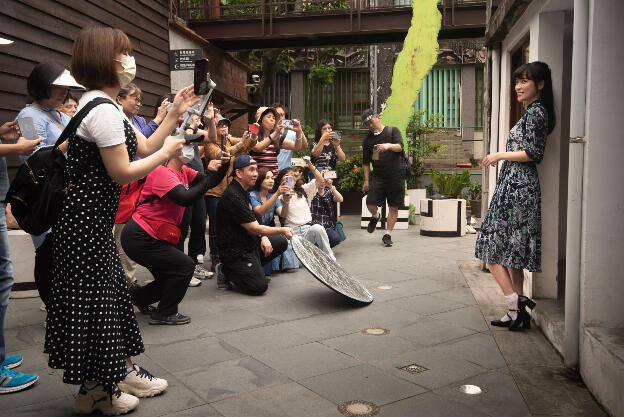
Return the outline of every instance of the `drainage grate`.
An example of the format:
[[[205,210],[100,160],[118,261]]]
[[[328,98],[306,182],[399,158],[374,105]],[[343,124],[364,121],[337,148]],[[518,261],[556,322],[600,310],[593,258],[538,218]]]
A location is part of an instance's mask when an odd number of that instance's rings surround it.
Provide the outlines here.
[[[377,405],[373,403],[368,401],[358,400],[354,400],[343,403],[338,406],[338,411],[342,414],[347,417],[370,417],[375,416],[379,413],[380,409]]]
[[[428,368],[421,366],[417,364],[410,364],[402,367],[398,367],[398,369],[414,374],[416,374],[429,370]]]
[[[388,329],[380,328],[367,328],[363,330],[362,329],[362,333],[369,335],[379,336],[388,334],[389,330]]]

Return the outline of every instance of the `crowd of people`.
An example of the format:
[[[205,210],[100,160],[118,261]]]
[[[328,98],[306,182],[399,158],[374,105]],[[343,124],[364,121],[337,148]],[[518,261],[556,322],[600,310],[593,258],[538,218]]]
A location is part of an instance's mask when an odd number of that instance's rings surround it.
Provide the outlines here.
[[[70,186],[58,219],[51,229],[32,238],[35,250],[34,278],[47,314],[44,352],[49,354],[49,367],[63,370],[63,382],[80,386],[73,408],[76,413],[87,414],[97,410],[106,415],[123,414],[137,407],[141,398],[161,394],[169,384],[135,363],[132,358],[145,351],[134,309],[149,316],[150,325],[184,325],[192,319],[177,310],[188,289],[215,275],[217,288],[258,296],[266,293],[272,274],[300,267],[289,240],[296,235],[315,244],[328,259],[335,260],[334,248],[345,238],[338,229],[336,205],[344,199],[335,184],[336,162],[346,160],[340,137],[329,120],[319,120],[310,145],[298,119],[287,119],[284,106],[278,103],[258,108],[249,129],[236,138],[230,131],[232,124],[211,102],[201,116],[191,109],[199,102],[192,85],[158,99],[153,119],[148,122],[138,114],[144,101],[141,89],[133,83],[136,71],[131,42],[121,30],[91,26],[78,33],[72,50],[71,71],[53,61],[37,64],[26,82],[32,102],[19,112],[18,119],[31,118],[38,136],[35,141],[23,138],[15,120],[0,126],[0,166],[0,194],[5,195],[9,186],[4,155],[19,155],[24,162],[41,147],[53,145],[73,117],[97,97],[106,101],[90,110],[59,148],[66,156],[65,180]],[[504,231],[512,237],[501,236],[500,224],[509,224],[509,207],[516,203],[514,185],[523,181],[530,185],[523,202],[539,214],[539,185],[534,165],[543,157],[546,135],[552,128],[551,108],[538,101],[543,93],[552,95],[547,67],[529,64],[515,76],[524,83],[523,97],[528,109],[506,152],[486,157],[485,166],[505,159],[502,178],[477,243],[476,256],[486,261],[507,298],[510,313],[492,325],[516,328],[528,326],[526,309],[536,304],[522,294],[522,269],[539,270],[540,219],[514,218],[516,229]],[[405,180],[403,139],[398,128],[382,125],[379,115],[369,109],[362,114],[362,123],[369,131],[363,143],[363,191],[368,193],[366,204],[372,215],[367,231],[373,233],[380,218],[380,207],[388,201],[387,229],[381,242],[392,247],[391,233],[403,200]],[[22,363],[21,355],[6,355],[3,324],[13,279],[6,229],[5,205],[0,203],[0,393],[16,392],[34,384],[39,376],[11,370]],[[510,254],[506,244],[521,228],[527,244]],[[134,276],[138,264],[149,270],[154,279],[140,285]],[[293,166],[293,153],[307,149],[304,166]],[[203,267],[205,251],[210,250],[210,267]],[[532,212],[522,205],[515,211]]]

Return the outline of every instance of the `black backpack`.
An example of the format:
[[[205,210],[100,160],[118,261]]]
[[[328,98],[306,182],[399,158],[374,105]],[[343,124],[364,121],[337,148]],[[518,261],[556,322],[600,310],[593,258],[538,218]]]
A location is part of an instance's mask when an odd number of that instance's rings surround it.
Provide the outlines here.
[[[97,97],[85,105],[70,121],[54,145],[40,148],[21,165],[6,195],[5,203],[11,203],[11,211],[21,228],[28,233],[35,235],[39,235],[50,229],[54,224],[61,210],[65,196],[72,187],[71,183],[66,186],[64,173],[67,161],[64,155],[58,148],[71,134],[75,132],[83,119],[94,107],[104,103],[116,104],[111,100],[101,97]]]

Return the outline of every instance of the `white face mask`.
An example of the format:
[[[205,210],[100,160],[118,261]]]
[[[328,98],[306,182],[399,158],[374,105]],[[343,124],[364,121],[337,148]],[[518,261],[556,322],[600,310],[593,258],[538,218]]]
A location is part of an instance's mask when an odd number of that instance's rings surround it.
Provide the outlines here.
[[[189,163],[190,161],[194,159],[194,154],[195,154],[194,150],[194,146],[191,144],[187,145],[184,145],[182,149],[182,154],[179,158],[182,163],[185,164]]]
[[[117,60],[120,62],[123,69],[122,71],[117,73],[118,79],[121,87],[125,86],[132,82],[135,77],[136,73],[136,69],[135,58],[132,56],[123,56],[121,60]]]

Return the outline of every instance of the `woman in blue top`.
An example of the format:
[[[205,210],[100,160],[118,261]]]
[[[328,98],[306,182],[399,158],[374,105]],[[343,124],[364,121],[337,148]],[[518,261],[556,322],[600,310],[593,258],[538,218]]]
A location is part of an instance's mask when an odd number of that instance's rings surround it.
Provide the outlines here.
[[[54,145],[71,118],[56,109],[62,105],[68,95],[70,88],[83,89],[62,65],[54,62],[44,62],[35,66],[27,80],[28,93],[33,100],[32,104],[28,105],[18,113],[17,119],[28,117],[32,118],[34,126],[38,134],[43,139],[36,148]],[[51,281],[50,276],[52,269],[52,233],[48,231],[40,235],[31,235],[35,249],[35,257],[34,278],[42,301],[47,304],[49,296]],[[67,141],[58,147],[65,153],[67,150]],[[26,161],[32,155],[20,156],[22,162]]]
[[[255,184],[253,188],[249,193],[254,213],[260,225],[275,226],[274,218],[276,214],[281,217],[286,216],[288,212],[288,204],[282,205],[278,197],[283,195],[286,201],[290,199],[289,191],[289,187],[283,184],[279,187],[275,193],[270,192],[274,186],[274,177],[273,173],[269,168],[263,167],[258,170],[258,176]],[[264,266],[265,275],[271,275],[274,270],[279,272],[280,266],[281,256],[276,258],[270,263]]]
[[[133,83],[131,83],[120,88],[117,98],[117,102],[122,106],[125,116],[131,121],[133,126],[143,134],[147,138],[153,134],[162,122],[167,113],[168,100],[162,100],[156,103],[158,106],[157,113],[153,120],[147,123],[144,118],[138,115],[138,113],[143,103],[142,90]]]

